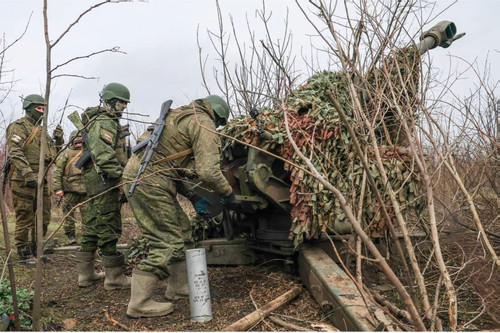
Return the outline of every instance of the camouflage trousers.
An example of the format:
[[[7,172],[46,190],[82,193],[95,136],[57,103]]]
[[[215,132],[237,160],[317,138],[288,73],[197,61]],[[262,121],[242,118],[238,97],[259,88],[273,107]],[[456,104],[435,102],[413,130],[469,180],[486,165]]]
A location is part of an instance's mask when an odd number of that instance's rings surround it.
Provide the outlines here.
[[[176,197],[176,184],[169,178],[157,173],[157,175],[149,177],[136,187],[132,196],[127,198],[142,234],[149,242],[149,252],[147,258],[141,261],[135,269],[155,274],[161,279],[167,279],[170,275],[168,266],[174,262],[185,260],[185,242],[191,241],[191,227],[189,219],[180,205]],[[135,154],[128,162],[123,175],[125,181],[133,180],[141,164]],[[131,184],[125,184],[124,189],[126,194]]]
[[[68,236],[75,236],[76,212],[73,208],[79,204],[87,199],[86,193],[68,192],[64,192],[62,209],[63,213],[66,218],[63,228],[64,228],[64,233]],[[79,207],[81,217],[82,215],[82,221],[85,216],[87,205],[88,204],[84,204]]]
[[[119,189],[115,188],[89,201],[85,214],[83,222],[83,232],[81,242],[81,252],[94,252],[99,248],[103,255],[111,256],[117,253],[116,245],[121,235],[122,231],[120,193]]]
[[[34,244],[36,243],[36,223],[37,189],[26,187],[23,182],[15,181],[10,180],[10,186],[12,193],[12,199],[16,217],[16,224],[14,234],[15,246],[18,248],[25,248],[29,246],[30,242]],[[48,186],[45,182],[43,189],[43,236],[46,236],[48,225],[50,221],[51,213],[51,202],[48,190]],[[31,242],[30,239],[30,231],[31,233]]]

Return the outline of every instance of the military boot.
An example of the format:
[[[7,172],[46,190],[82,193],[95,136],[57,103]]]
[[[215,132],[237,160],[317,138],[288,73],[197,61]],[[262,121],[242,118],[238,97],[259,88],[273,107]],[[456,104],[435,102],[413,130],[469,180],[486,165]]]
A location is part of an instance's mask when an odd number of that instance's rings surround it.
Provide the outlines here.
[[[91,252],[76,252],[76,258],[78,265],[78,283],[79,287],[87,287],[98,282],[103,280],[105,276],[103,272],[95,272],[94,267],[95,269],[95,253]]]
[[[169,302],[159,302],[155,301],[150,297],[153,295],[154,289],[159,279],[155,274],[136,270],[133,271],[132,278],[131,297],[128,305],[126,314],[132,318],[165,316],[173,311],[173,305]]]
[[[18,246],[17,250],[18,256],[19,254],[19,259],[18,263],[25,266],[30,267],[36,267],[36,260],[33,256],[29,245],[24,245],[22,246]]]
[[[105,278],[104,287],[106,290],[123,289],[130,289],[131,283],[130,278],[125,276],[122,271],[123,266],[125,261],[122,253],[110,256],[103,256],[103,263],[105,274]]]
[[[76,245],[77,245],[77,243],[76,239],[75,234],[67,234],[66,236],[68,240],[66,244],[67,246]]]
[[[37,256],[37,244],[33,242],[29,244],[30,251],[31,249],[32,256],[36,258]],[[41,258],[44,263],[48,264],[53,262],[53,260],[47,256],[42,254]]]
[[[173,301],[185,298],[189,298],[189,292],[187,272],[187,267],[186,260],[174,263],[169,266],[170,277],[168,278],[167,287],[165,294],[165,298]]]

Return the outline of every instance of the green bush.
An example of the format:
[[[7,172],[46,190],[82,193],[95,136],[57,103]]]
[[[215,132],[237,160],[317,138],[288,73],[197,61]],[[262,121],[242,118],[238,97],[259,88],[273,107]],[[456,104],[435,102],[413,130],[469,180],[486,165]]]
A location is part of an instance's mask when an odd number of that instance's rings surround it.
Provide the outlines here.
[[[31,308],[34,292],[26,289],[27,288],[18,287],[16,289],[17,299],[20,315],[20,321],[21,329],[26,330],[31,330],[32,326],[31,318],[27,315]],[[9,280],[4,279],[0,281],[0,315],[4,313],[8,315],[11,320],[10,325],[12,328],[14,325],[14,310],[12,302],[12,296],[10,284]]]

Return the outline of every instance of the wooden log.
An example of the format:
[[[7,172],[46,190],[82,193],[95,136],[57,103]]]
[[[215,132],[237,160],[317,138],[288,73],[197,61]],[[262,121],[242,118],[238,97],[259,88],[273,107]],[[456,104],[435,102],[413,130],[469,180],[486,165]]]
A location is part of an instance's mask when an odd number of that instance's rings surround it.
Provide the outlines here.
[[[290,290],[282,295],[266,304],[259,309],[257,309],[251,313],[223,329],[222,331],[246,331],[257,323],[262,319],[266,317],[273,311],[283,306],[289,302],[300,294],[302,290],[300,287],[295,287]]]
[[[303,327],[290,323],[288,323],[274,316],[269,316],[269,320],[276,324],[281,326],[285,328],[291,329],[293,331],[301,331],[308,332],[312,330],[304,327]]]

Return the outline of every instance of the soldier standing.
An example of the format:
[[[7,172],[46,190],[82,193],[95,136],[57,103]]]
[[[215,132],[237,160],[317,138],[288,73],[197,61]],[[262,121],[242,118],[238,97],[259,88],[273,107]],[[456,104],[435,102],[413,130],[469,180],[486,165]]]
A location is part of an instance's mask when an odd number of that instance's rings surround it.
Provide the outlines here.
[[[134,318],[163,316],[173,312],[173,305],[169,302],[156,302],[151,297],[156,284],[161,279],[169,279],[166,296],[188,296],[185,251],[184,219],[180,219],[184,214],[176,198],[179,187],[175,180],[184,179],[199,179],[221,196],[225,205],[232,205],[236,201],[231,187],[220,170],[220,140],[215,130],[218,125],[225,125],[229,115],[229,106],[220,96],[211,95],[206,98],[195,100],[190,104],[170,111],[165,120],[165,127],[160,137],[158,145],[146,170],[142,181],[128,201],[143,235],[148,239],[150,248],[147,259],[141,261],[132,275],[131,297],[127,310],[127,315]],[[128,181],[133,180],[140,166],[140,161],[144,152],[140,152],[132,156],[124,171],[124,180]],[[206,205],[207,201],[200,200],[195,206]],[[130,188],[130,184],[125,184],[125,193]],[[203,211],[203,207],[198,207],[196,211]]]
[[[32,94],[23,99],[23,108],[26,112],[25,116],[11,123],[7,129],[7,145],[10,164],[9,179],[16,219],[16,224],[14,236],[18,254],[22,263],[28,265],[35,265],[36,247],[36,224],[37,190],[42,131],[41,125],[46,104],[42,95]],[[47,135],[45,151],[45,168],[53,160],[64,141],[62,128],[58,125],[53,133],[55,141]],[[44,179],[43,190],[43,234],[45,237],[50,219],[51,204],[47,181]]]
[[[76,241],[75,226],[76,221],[74,207],[86,200],[87,198],[82,171],[73,165],[82,154],[82,138],[76,129],[71,134],[69,140],[70,144],[67,149],[62,152],[56,160],[55,167],[53,173],[53,185],[55,194],[63,201],[62,211],[65,216],[67,215],[64,225],[64,232],[68,240],[67,245],[74,245],[78,243]],[[85,216],[86,203],[79,206],[81,216]]]
[[[130,279],[123,274],[124,255],[118,252],[116,246],[122,231],[121,210],[121,192],[117,185],[121,182],[122,173],[128,158],[128,151],[125,140],[128,133],[121,126],[119,122],[123,111],[129,102],[130,92],[125,86],[119,83],[110,83],[105,86],[100,95],[102,106],[94,107],[86,109],[82,116],[82,121],[86,128],[88,134],[89,146],[84,148],[88,149],[93,157],[84,167],[84,178],[87,194],[91,199],[88,205],[84,219],[84,229],[81,241],[81,248],[77,255],[79,276],[78,281],[80,287],[86,287],[102,279],[103,275],[94,271],[95,252],[99,248],[102,254],[105,275],[104,288],[108,290],[130,288]]]

